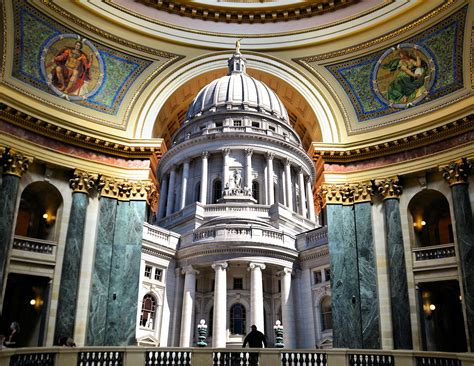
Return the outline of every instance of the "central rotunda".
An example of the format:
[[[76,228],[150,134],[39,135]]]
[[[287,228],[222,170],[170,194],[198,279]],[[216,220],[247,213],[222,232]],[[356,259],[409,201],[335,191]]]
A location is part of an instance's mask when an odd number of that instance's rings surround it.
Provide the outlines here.
[[[310,273],[300,262],[300,252],[315,244],[310,240],[319,227],[314,208],[312,184],[316,179],[313,163],[302,147],[301,140],[290,124],[287,111],[278,96],[268,86],[246,74],[246,62],[238,47],[228,62],[228,74],[205,86],[190,105],[183,124],[173,138],[172,145],[159,162],[158,175],[161,182],[159,208],[155,225],[179,235],[176,263],[174,323],[179,333],[179,346],[186,347],[194,345],[196,337],[195,330],[201,318],[207,322],[213,348],[239,345],[252,324],[267,334],[272,344],[273,323],[280,319],[285,330],[284,340],[286,347],[315,347],[315,335]]]

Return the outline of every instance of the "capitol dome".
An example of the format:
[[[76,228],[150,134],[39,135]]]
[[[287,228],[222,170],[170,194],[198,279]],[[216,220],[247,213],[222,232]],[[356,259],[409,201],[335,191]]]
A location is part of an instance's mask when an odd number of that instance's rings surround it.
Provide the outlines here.
[[[215,80],[200,90],[196,97],[189,107],[186,116],[185,123],[196,117],[220,111],[236,111],[257,112],[272,116],[287,123],[289,122],[287,110],[275,92],[262,82],[251,77],[245,72],[246,66],[246,62],[238,48],[233,56],[229,59],[228,64],[229,70],[227,75]]]

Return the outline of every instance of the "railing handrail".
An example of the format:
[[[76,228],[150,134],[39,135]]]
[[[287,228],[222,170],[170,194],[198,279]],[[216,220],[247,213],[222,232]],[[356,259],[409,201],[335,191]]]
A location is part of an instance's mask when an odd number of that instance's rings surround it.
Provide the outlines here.
[[[443,249],[447,248],[454,247],[454,243],[446,243],[448,244],[443,244],[428,246],[417,247],[413,247],[412,250],[413,252],[424,251],[434,250],[439,249]]]
[[[56,241],[43,239],[28,237],[17,235],[14,236],[14,241],[17,240],[21,240],[34,243],[45,244],[56,246],[58,245],[58,242]]]

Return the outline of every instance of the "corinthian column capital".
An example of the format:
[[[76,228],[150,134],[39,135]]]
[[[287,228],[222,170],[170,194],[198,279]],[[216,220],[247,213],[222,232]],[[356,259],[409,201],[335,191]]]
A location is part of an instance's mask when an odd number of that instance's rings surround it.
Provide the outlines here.
[[[3,174],[14,175],[20,177],[26,172],[30,164],[33,160],[32,158],[26,157],[22,154],[11,148],[5,148],[2,154],[2,159],[1,159],[3,167]]]
[[[354,183],[352,186],[353,189],[354,203],[371,202],[374,194],[373,186],[372,182],[362,182],[360,183]]]
[[[391,177],[381,180],[377,180],[375,183],[377,190],[382,196],[384,200],[389,199],[399,199],[399,198],[403,191],[403,188],[400,183],[398,177]]]
[[[327,204],[353,204],[353,197],[354,189],[348,184],[323,184],[318,191],[318,197],[325,199]]]
[[[96,186],[98,175],[90,173],[81,170],[75,169],[73,178],[69,180],[69,184],[71,189],[75,192],[80,192],[89,194]]]
[[[121,181],[115,178],[102,176],[99,176],[98,181],[98,186],[99,192],[101,197],[113,198],[118,199],[119,195],[119,185]]]
[[[473,164],[472,165],[472,161],[465,158],[461,159],[457,160],[450,163],[446,166],[442,166],[439,168],[442,173],[444,178],[448,183],[451,186],[458,184],[468,184],[468,176]]]

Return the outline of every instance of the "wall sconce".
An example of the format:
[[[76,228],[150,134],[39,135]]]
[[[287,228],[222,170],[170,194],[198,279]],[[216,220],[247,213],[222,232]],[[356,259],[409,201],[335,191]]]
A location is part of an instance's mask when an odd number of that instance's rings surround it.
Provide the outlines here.
[[[49,217],[49,216],[47,213],[43,214],[42,218],[43,217],[47,222]]]
[[[430,310],[433,311],[437,308],[436,307],[434,304],[430,304],[429,307]]]

